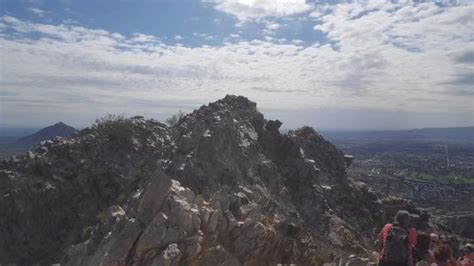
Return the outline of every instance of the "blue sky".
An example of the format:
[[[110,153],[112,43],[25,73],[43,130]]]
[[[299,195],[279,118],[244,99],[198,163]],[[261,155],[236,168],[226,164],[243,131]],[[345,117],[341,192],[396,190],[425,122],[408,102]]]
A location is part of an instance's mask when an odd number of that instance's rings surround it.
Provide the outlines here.
[[[326,41],[324,34],[313,31],[314,23],[293,15],[282,17],[251,19],[245,19],[245,23],[238,24],[242,21],[235,15],[216,10],[216,2],[183,0],[173,1],[168,0],[146,1],[41,1],[15,1],[3,0],[4,14],[38,23],[78,25],[92,29],[102,29],[114,33],[118,33],[131,38],[138,34],[152,35],[159,38],[161,42],[171,45],[180,44],[193,47],[205,45],[219,45],[227,41],[265,39],[269,34],[274,38],[287,39],[290,44],[292,40],[305,40],[307,44]],[[261,29],[269,24],[279,29],[268,34]],[[299,1],[308,7],[307,12],[311,6],[303,1]],[[232,36],[239,35],[238,39]]]
[[[334,1],[274,0],[90,1],[0,0],[0,126],[42,126],[61,121],[80,127],[90,125],[96,118],[109,113],[144,116],[162,120],[179,110],[189,111],[228,94],[244,95],[257,102],[260,110],[269,118],[280,118],[287,128],[309,125],[322,129],[395,129],[421,127],[466,126],[474,124],[473,98],[474,66],[474,6],[471,1],[433,2]]]

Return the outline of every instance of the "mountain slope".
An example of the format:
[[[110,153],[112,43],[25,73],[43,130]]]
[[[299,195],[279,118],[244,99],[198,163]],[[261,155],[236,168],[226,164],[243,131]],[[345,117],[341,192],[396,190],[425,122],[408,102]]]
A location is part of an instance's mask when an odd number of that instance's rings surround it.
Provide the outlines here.
[[[29,150],[39,145],[41,141],[50,140],[56,137],[68,137],[72,135],[77,132],[77,130],[61,122],[59,122],[51,126],[44,128],[26,136],[22,135],[16,135],[13,137],[0,137],[0,160]],[[11,129],[10,132],[16,134],[21,134],[19,133],[29,130],[23,129]]]
[[[340,254],[360,252],[374,247],[375,231],[400,208],[408,209],[415,215],[418,228],[428,227],[427,222],[421,212],[403,200],[382,199],[367,190],[366,186],[350,181],[345,172],[349,162],[340,151],[311,128],[305,127],[283,135],[279,133],[280,121],[267,121],[256,109],[256,104],[241,96],[228,96],[186,115],[173,127],[139,117],[129,119],[111,118],[82,131],[70,139],[59,139],[44,143],[34,152],[0,163],[0,245],[0,263],[14,262],[19,264],[56,263],[71,265],[272,265],[280,263],[294,263],[302,265],[318,265]]]
[[[34,133],[21,138],[17,141],[16,145],[29,146],[33,146],[38,145],[41,141],[48,140],[52,139],[57,136],[62,137],[68,137],[77,132],[76,129],[67,125],[62,122],[59,122],[51,126],[46,127]]]

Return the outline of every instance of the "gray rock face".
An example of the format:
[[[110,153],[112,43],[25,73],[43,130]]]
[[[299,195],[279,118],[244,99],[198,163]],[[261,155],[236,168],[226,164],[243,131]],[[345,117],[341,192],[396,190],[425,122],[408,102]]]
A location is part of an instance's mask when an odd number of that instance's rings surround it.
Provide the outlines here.
[[[465,213],[467,214],[451,216],[446,217],[446,216],[441,218],[449,228],[457,234],[465,237],[470,239],[474,239],[474,227],[472,226],[474,223],[474,214],[472,213]]]
[[[265,120],[262,114],[257,111],[256,104],[243,97],[228,96],[185,116],[173,127],[139,117],[103,125],[96,125],[81,132],[71,139],[58,139],[45,143],[34,152],[0,163],[0,263],[32,264],[37,263],[59,263],[67,265],[275,265],[279,263],[294,263],[299,265],[318,264],[350,251],[360,252],[373,246],[380,220],[386,215],[379,199],[364,186],[347,178],[345,172],[348,162],[343,153],[308,126],[283,135],[278,132],[281,122]]]
[[[134,132],[129,137],[130,141],[129,145],[118,145],[116,141],[111,139],[108,132],[97,127],[85,130],[72,139],[64,139],[58,138],[53,141],[44,142],[35,151],[0,162],[0,232],[0,263],[15,262],[21,264],[31,264],[35,262],[56,263],[63,257],[67,246],[86,241],[91,234],[104,236],[103,228],[99,225],[106,221],[108,207],[118,204],[127,211],[127,199],[137,191],[143,189],[147,181],[159,167],[158,161],[173,151],[170,129],[158,122],[133,119],[126,122]]]

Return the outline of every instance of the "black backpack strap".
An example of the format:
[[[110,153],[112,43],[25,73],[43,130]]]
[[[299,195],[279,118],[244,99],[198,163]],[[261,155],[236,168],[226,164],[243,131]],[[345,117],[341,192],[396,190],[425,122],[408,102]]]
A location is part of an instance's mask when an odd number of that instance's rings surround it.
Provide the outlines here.
[[[408,236],[409,232],[408,229],[401,226],[397,224],[393,224],[389,231],[389,232],[395,227],[397,227],[403,229],[407,234]]]

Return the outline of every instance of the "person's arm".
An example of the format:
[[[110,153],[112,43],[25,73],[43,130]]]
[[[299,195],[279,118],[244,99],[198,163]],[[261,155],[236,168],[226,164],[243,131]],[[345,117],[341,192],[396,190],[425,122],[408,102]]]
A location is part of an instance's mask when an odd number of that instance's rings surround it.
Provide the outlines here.
[[[392,226],[393,225],[389,223],[385,225],[382,229],[379,235],[379,240],[382,246],[384,245],[385,239],[387,236]]]
[[[383,246],[384,233],[385,227],[385,226],[380,230],[378,240],[378,246],[379,250],[382,250]]]
[[[379,234],[379,241],[378,246],[380,253],[380,257],[378,258],[382,259],[383,255],[383,248],[385,239],[392,225],[390,224],[386,224],[381,230]]]
[[[448,251],[449,251],[449,255],[448,264],[450,266],[457,266],[459,265],[455,258],[453,257],[452,252],[453,254],[451,247],[449,245],[445,245]]]
[[[415,228],[411,227],[408,230],[408,240],[411,247],[412,248],[414,248],[416,244],[417,240],[417,233]]]
[[[382,243],[383,237],[382,239],[383,230],[383,228],[379,233],[378,241],[377,242],[378,246],[378,250],[381,250],[383,246],[383,241]]]
[[[448,258],[448,262],[449,266],[458,266],[461,264],[451,255],[449,259]]]

